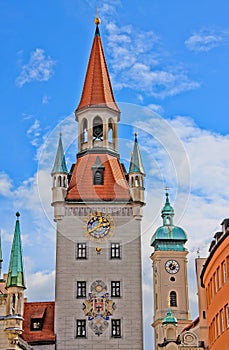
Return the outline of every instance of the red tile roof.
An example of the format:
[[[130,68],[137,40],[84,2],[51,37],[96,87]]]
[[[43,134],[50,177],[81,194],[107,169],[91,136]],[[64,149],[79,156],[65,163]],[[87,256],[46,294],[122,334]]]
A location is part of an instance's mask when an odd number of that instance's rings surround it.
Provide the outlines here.
[[[106,201],[115,200],[121,200],[128,201],[130,200],[129,187],[124,174],[123,168],[118,158],[107,154],[91,154],[89,153],[78,159],[73,172],[69,186],[67,195],[66,199],[69,200],[83,201],[86,200],[98,201],[102,200]],[[93,185],[93,172],[92,168],[95,163],[98,156],[99,156],[102,166],[104,166],[104,185]]]
[[[119,109],[115,101],[110,80],[107,66],[100,36],[98,26],[96,32],[94,39],[90,56],[86,75],[83,89],[80,102],[76,111],[91,106],[105,106],[119,112]]]
[[[23,327],[24,331],[22,335],[23,340],[31,344],[40,343],[44,344],[45,343],[55,343],[54,324],[54,312],[55,302],[25,302],[24,307],[24,316]],[[43,325],[42,330],[31,330],[31,320],[34,319],[39,319],[39,318],[43,319]]]

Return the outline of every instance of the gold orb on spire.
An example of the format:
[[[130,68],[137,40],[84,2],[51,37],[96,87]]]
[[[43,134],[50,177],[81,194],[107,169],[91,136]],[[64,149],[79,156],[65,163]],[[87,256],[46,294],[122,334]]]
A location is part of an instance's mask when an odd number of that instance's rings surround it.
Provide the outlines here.
[[[96,16],[94,22],[96,25],[99,25],[101,21],[99,17],[98,16],[98,10],[96,7]]]

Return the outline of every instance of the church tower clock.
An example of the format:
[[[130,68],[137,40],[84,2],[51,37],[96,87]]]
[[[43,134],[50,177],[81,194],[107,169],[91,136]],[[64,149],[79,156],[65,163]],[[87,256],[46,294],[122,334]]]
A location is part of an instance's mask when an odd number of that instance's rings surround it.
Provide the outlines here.
[[[151,246],[154,247],[154,251],[151,256],[153,264],[153,277],[154,299],[154,319],[153,323],[154,331],[155,350],[158,349],[158,344],[163,342],[163,332],[162,321],[167,311],[168,303],[174,316],[177,320],[177,330],[179,334],[182,329],[191,322],[189,315],[188,288],[187,269],[187,256],[188,252],[184,245],[187,240],[187,236],[184,230],[178,226],[174,226],[173,222],[174,210],[170,203],[168,191],[166,194],[166,201],[162,211],[163,225],[156,230],[151,239]]]
[[[120,111],[115,101],[109,76],[99,30],[100,19],[95,19],[96,28],[81,98],[75,114],[78,125],[78,151],[75,163],[68,174],[66,165],[61,136],[52,173],[53,182],[52,195],[52,202],[57,229],[56,260],[55,330],[57,342],[56,350],[129,349],[143,350],[142,303],[141,242],[141,230],[142,208],[144,204],[144,172],[136,134],[129,173],[125,171],[118,152],[118,123],[120,119]]]

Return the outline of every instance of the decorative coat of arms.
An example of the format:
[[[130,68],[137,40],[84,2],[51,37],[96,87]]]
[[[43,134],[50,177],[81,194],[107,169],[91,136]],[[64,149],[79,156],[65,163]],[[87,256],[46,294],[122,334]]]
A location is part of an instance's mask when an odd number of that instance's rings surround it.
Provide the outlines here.
[[[88,299],[84,300],[83,307],[84,313],[88,318],[90,327],[96,335],[100,336],[104,332],[108,326],[108,322],[111,316],[116,308],[115,303],[110,299],[106,284],[101,280],[97,280],[92,283],[91,287],[91,291],[88,295]]]

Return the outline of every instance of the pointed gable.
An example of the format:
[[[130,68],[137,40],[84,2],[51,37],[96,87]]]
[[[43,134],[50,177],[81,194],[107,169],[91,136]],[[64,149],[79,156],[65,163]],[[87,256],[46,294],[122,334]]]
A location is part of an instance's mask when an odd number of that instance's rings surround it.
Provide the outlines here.
[[[86,75],[80,102],[76,111],[77,112],[82,109],[93,106],[108,107],[118,112],[120,111],[115,101],[111,84],[108,71],[99,31],[98,23],[97,21],[95,34],[90,56]]]
[[[17,218],[15,228],[14,237],[11,251],[10,262],[6,287],[7,288],[14,286],[26,288],[25,286],[24,273],[22,254],[21,238],[20,227],[19,218],[20,214],[17,212],[16,214]]]

